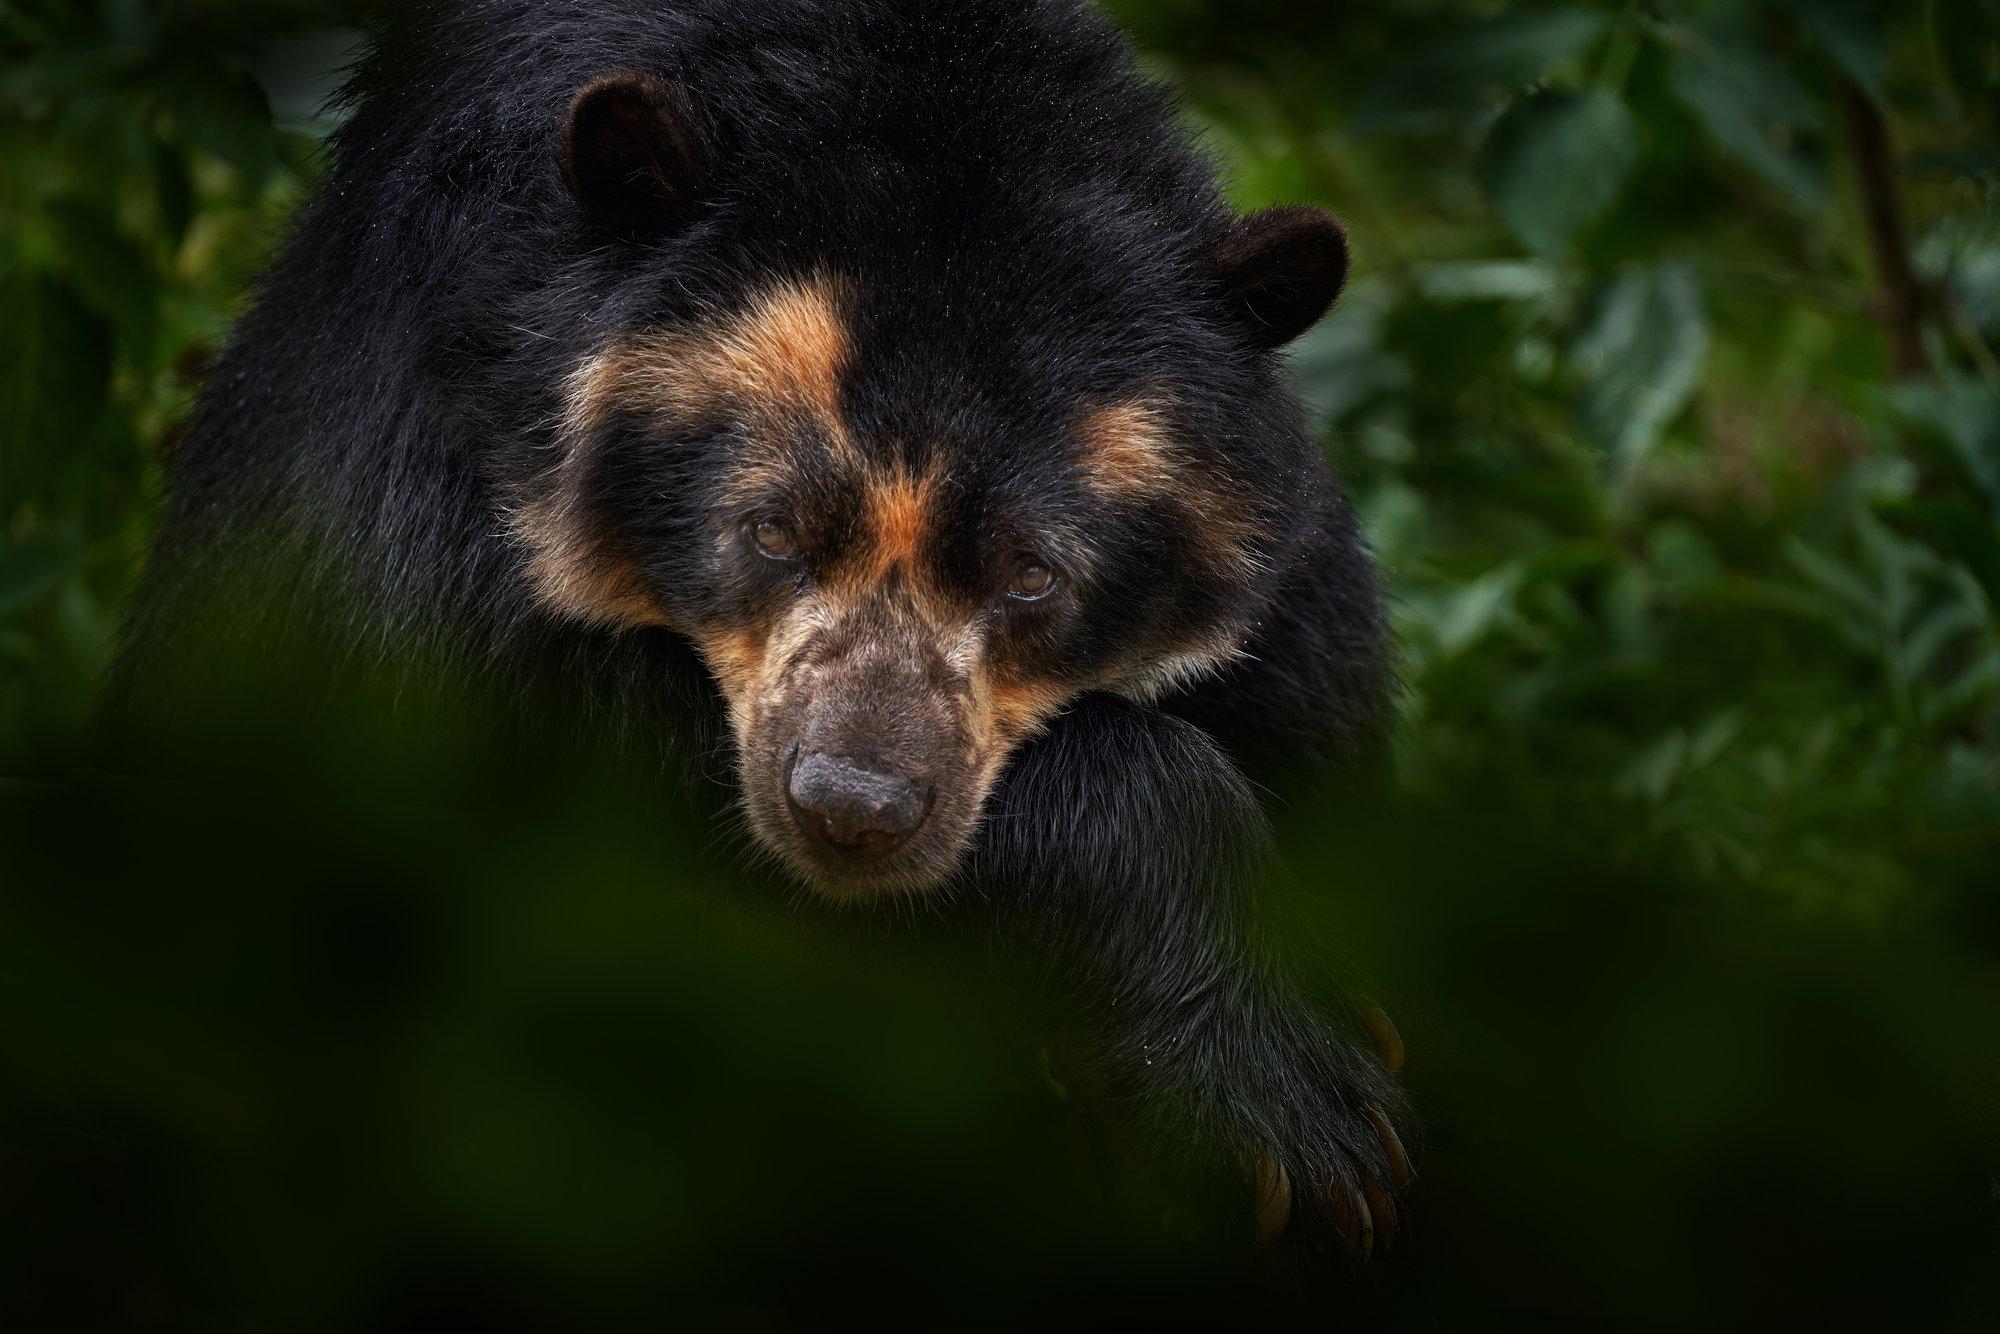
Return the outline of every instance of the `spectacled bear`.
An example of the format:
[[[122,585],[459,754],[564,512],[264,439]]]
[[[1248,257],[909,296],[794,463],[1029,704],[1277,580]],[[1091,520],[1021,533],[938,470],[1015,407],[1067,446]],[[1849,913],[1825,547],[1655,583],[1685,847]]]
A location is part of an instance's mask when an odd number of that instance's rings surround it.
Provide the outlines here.
[[[121,715],[170,720],[222,670],[215,642],[323,665],[321,708],[356,669],[454,681],[515,710],[510,725],[569,734],[702,785],[710,746],[725,747],[751,840],[790,876],[848,904],[922,896],[978,920],[1060,1000],[1069,1048],[1120,1115],[1159,1144],[1238,1180],[1242,1228],[1365,1253],[1396,1230],[1407,1167],[1387,1065],[1255,959],[1249,905],[1270,844],[1261,797],[1363,762],[1381,740],[1392,671],[1375,577],[1352,516],[1307,426],[1280,349],[1329,309],[1349,267],[1339,224],[1308,206],[1234,216],[1163,91],[1141,75],[1117,29],[1081,0],[432,0],[388,7],[350,84],[329,170],[216,366],[167,468],[165,512],[117,671]]]

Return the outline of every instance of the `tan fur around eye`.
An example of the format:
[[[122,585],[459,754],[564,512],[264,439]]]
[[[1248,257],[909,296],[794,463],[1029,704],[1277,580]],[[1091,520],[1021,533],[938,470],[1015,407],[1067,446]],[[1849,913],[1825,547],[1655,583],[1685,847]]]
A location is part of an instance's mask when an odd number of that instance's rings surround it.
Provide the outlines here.
[[[671,625],[671,621],[630,563],[593,539],[564,512],[563,496],[551,495],[508,515],[508,529],[531,553],[525,572],[536,601],[582,623],[621,629]]]
[[[914,478],[900,468],[871,478],[865,485],[865,537],[858,565],[861,582],[877,582],[898,569],[913,583],[921,583],[921,558],[933,533],[939,478],[935,470]]]
[[[1174,484],[1175,452],[1162,407],[1148,399],[1139,398],[1113,404],[1091,413],[1081,423],[1077,433],[1082,449],[1080,459],[1084,483],[1101,493],[1116,497],[1155,496],[1167,494]]]
[[[654,413],[678,419],[695,418],[727,405],[760,417],[790,414],[811,417],[838,447],[849,444],[839,399],[852,362],[852,342],[842,310],[846,285],[842,279],[818,276],[780,282],[756,295],[739,310],[687,328],[644,335],[616,345],[589,359],[572,377],[567,395],[564,434],[574,439],[614,410]]]
[[[1246,507],[1225,479],[1203,470],[1179,449],[1173,437],[1166,401],[1156,396],[1141,396],[1114,403],[1088,414],[1078,426],[1079,464],[1084,483],[1106,500],[1159,502],[1171,506],[1185,529],[1205,550],[1205,564],[1241,575],[1255,574],[1259,564],[1253,550],[1257,532]]]
[[[528,553],[526,576],[538,602],[571,620],[622,627],[666,623],[628,567],[608,554],[604,536],[582,510],[580,481],[594,429],[614,412],[632,412],[687,423],[729,408],[768,428],[790,417],[811,420],[837,455],[854,456],[840,407],[840,394],[852,360],[851,341],[843,311],[845,283],[837,278],[822,275],[776,283],[735,311],[687,329],[644,335],[610,347],[586,360],[569,378],[553,463],[507,513],[507,529]],[[747,457],[732,485],[750,487],[773,462]]]

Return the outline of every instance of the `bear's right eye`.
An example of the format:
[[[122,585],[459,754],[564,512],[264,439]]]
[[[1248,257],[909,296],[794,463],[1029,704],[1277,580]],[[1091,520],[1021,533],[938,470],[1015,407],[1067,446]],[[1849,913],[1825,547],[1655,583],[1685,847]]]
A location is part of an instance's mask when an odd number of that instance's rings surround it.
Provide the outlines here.
[[[1036,602],[1046,597],[1056,585],[1057,575],[1053,568],[1037,557],[1025,555],[1017,559],[1009,577],[1007,596],[1017,602]]]
[[[751,543],[761,555],[776,561],[795,561],[799,555],[799,545],[795,534],[790,526],[779,520],[767,519],[745,526]]]

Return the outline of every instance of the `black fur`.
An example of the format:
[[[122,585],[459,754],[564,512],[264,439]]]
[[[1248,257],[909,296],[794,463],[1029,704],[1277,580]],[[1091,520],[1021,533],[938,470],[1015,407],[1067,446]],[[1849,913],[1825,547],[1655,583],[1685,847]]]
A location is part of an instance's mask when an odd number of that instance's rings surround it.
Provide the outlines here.
[[[1318,317],[1344,277],[1313,220],[1274,218],[1248,236],[1220,202],[1209,171],[1107,21],[1075,0],[485,0],[428,2],[388,6],[352,84],[330,171],[219,363],[169,467],[168,505],[117,675],[116,708],[130,729],[202,731],[189,699],[216,693],[217,644],[318,666],[321,704],[353,679],[444,680],[515,710],[511,725],[577,736],[694,787],[722,734],[714,687],[688,642],[667,629],[599,630],[554,619],[534,603],[499,518],[511,482],[545,468],[562,387],[581,353],[625,332],[732,306],[755,275],[802,273],[830,259],[855,278],[864,368],[848,410],[870,439],[959,439],[965,531],[1010,505],[1050,523],[1125,532],[1073,489],[1053,487],[1052,434],[1084,402],[1166,379],[1191,448],[1255,489],[1258,574],[1248,586],[1211,589],[1173,542],[1142,528],[1112,553],[1098,602],[1049,650],[1081,674],[1145,634],[1247,605],[1247,656],[1228,670],[1148,704],[1090,694],[1024,747],[1001,778],[957,900],[998,925],[1003,956],[1042,971],[1072,1006],[1071,1043],[1112,1107],[1192,1161],[1235,1172],[1269,1147],[1294,1183],[1297,1230],[1333,1227],[1342,1183],[1396,1190],[1368,1108],[1398,1106],[1385,1074],[1251,959],[1246,895],[1268,854],[1268,825],[1256,796],[1362,763],[1381,741],[1389,674],[1372,569],[1272,349]],[[648,581],[714,602],[719,584],[679,534],[699,518],[702,451],[676,457],[606,470],[591,483],[630,535]],[[565,181],[565,137],[580,91],[620,71],[641,71],[690,133],[655,163],[612,142],[608,170],[633,183],[636,203]],[[1262,245],[1305,250],[1266,282]]]

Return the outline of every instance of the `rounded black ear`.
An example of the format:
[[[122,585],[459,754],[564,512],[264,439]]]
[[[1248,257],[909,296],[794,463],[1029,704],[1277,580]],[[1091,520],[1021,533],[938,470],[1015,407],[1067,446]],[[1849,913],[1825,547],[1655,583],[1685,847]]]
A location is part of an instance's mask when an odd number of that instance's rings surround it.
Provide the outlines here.
[[[636,239],[674,231],[695,216],[707,177],[707,156],[694,110],[682,89],[656,77],[628,70],[601,76],[582,88],[572,101],[567,125],[565,174],[570,193],[587,215],[615,232]]]
[[[1251,338],[1266,349],[1285,345],[1314,325],[1328,311],[1343,287],[1350,263],[1346,231],[1330,213],[1308,206],[1289,205],[1266,209],[1236,221],[1213,256],[1228,298],[1237,309]]]

